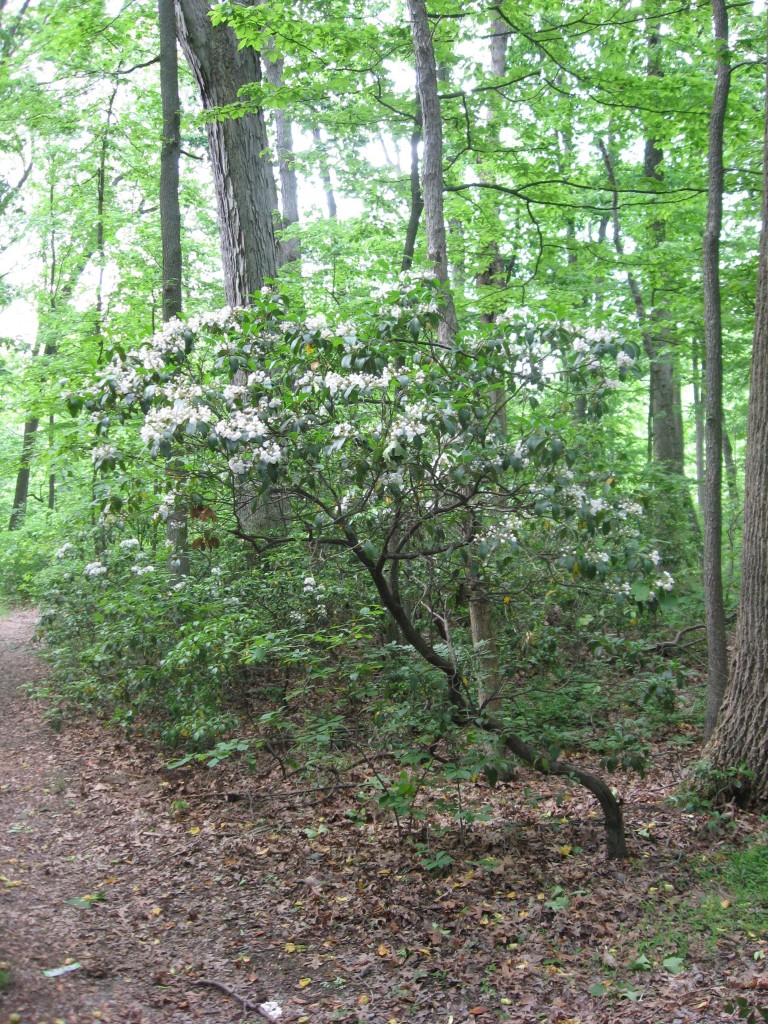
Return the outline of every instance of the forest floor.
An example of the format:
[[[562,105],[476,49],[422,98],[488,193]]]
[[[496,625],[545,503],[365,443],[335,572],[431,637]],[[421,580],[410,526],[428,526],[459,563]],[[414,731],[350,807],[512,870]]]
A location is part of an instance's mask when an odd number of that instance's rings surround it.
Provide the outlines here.
[[[762,824],[749,816],[719,818],[678,809],[666,800],[680,779],[691,751],[661,742],[645,780],[621,779],[633,857],[625,863],[605,862],[596,812],[585,795],[522,772],[510,785],[470,787],[492,818],[450,839],[454,864],[431,874],[391,819],[355,816],[355,787],[314,791],[271,770],[248,774],[234,763],[212,770],[194,765],[171,771],[161,750],[145,741],[134,742],[90,719],[60,721],[27,693],[46,673],[33,644],[34,613],[19,610],[0,622],[0,1022],[28,1024],[261,1021],[278,1005],[282,1021],[309,1024],[449,1024],[521,1022],[676,1024],[733,1020],[725,1005],[740,995],[752,1005],[768,1004],[768,936],[738,929],[715,937],[700,928],[707,899],[726,907],[733,893],[702,888],[702,865],[716,865],[724,849],[754,836]],[[53,978],[43,972],[71,967]]]

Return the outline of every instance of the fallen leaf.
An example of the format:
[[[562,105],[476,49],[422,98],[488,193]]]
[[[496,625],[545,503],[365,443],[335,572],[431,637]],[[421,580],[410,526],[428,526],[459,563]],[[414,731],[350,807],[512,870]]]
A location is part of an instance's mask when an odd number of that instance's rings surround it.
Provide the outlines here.
[[[312,980],[310,977],[305,977],[300,979],[295,987],[299,989],[305,989],[311,984]]]

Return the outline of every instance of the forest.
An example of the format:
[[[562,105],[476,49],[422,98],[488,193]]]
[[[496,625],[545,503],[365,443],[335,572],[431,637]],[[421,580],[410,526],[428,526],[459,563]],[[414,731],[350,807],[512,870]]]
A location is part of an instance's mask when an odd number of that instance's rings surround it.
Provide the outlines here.
[[[73,953],[25,993],[29,971],[0,921],[0,1000],[9,999],[9,1021],[162,1021],[260,1019],[312,1022],[768,1021],[768,857],[768,26],[764,4],[739,0],[468,0],[0,0],[0,601],[6,633],[0,752],[11,773],[0,788],[0,867],[36,862],[31,787],[53,793],[50,832],[78,865],[107,856],[103,882],[87,878],[48,926],[65,944],[109,928],[112,959]],[[96,980],[145,962],[155,944],[154,988],[99,990]],[[70,836],[72,814],[122,816],[115,831]],[[25,884],[0,873],[11,917],[24,913]],[[133,813],[148,837],[145,870],[126,821]],[[43,784],[28,774],[49,757],[63,766]]]

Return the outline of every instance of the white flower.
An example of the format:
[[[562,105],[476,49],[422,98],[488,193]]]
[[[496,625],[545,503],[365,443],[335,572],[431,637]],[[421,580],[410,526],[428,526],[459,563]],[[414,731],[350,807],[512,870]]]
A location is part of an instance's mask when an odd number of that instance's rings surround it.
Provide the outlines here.
[[[151,565],[143,566],[138,566],[134,565],[131,569],[134,575],[138,577],[142,576],[146,574],[155,572],[155,567]]]
[[[133,548],[138,548],[140,544],[139,540],[134,538],[130,538],[121,541],[119,545],[120,549],[127,550]]]
[[[62,559],[66,557],[69,552],[75,550],[74,545],[70,543],[66,543],[54,553],[57,559]]]
[[[650,558],[654,566],[658,566],[661,561],[661,556],[657,550],[653,550],[649,555]]]
[[[94,464],[102,462],[109,459],[115,459],[119,456],[119,452],[114,446],[107,444],[103,445],[97,446],[91,451],[91,459]]]
[[[231,473],[236,476],[241,476],[246,474],[250,468],[250,463],[248,463],[241,458],[234,457],[229,459],[228,464]]]
[[[674,588],[674,579],[668,571],[664,571],[660,577],[655,582],[653,585],[668,592]]]
[[[630,367],[634,365],[635,359],[627,353],[621,350],[617,355],[616,360],[617,365],[619,368]]]
[[[84,576],[95,577],[106,574],[108,568],[98,561],[96,561],[86,565],[83,571]]]

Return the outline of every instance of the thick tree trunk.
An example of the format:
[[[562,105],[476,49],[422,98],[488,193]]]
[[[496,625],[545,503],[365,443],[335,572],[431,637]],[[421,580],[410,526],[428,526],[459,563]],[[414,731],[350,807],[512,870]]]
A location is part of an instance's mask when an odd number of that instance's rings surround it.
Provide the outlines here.
[[[704,317],[706,354],[706,472],[704,494],[704,544],[702,565],[708,649],[707,705],[705,727],[705,740],[712,734],[728,680],[728,658],[722,576],[722,343],[719,255],[724,183],[723,150],[724,121],[727,109],[730,78],[730,62],[728,52],[728,18],[725,0],[712,0],[712,7],[715,39],[718,50],[715,88],[709,133],[708,172],[708,206],[703,248]]]
[[[247,306],[251,298],[276,271],[276,261],[273,212],[277,207],[276,187],[268,157],[269,143],[262,111],[258,110],[233,119],[209,120],[207,128],[214,179],[227,302],[233,306]],[[239,90],[262,79],[259,54],[247,47],[240,49],[234,31],[224,25],[212,26],[208,16],[210,6],[207,0],[176,0],[177,28],[180,43],[198,87],[204,108],[210,110],[237,103]]]
[[[763,163],[762,232],[761,236],[750,391],[745,477],[745,497],[741,590],[738,622],[730,681],[715,729],[704,751],[704,756],[720,776],[718,787],[725,797],[734,799],[744,806],[761,807],[768,805],[768,503],[765,498],[768,493],[768,76],[766,82],[766,115]],[[713,6],[721,6],[723,0],[714,0]]]

